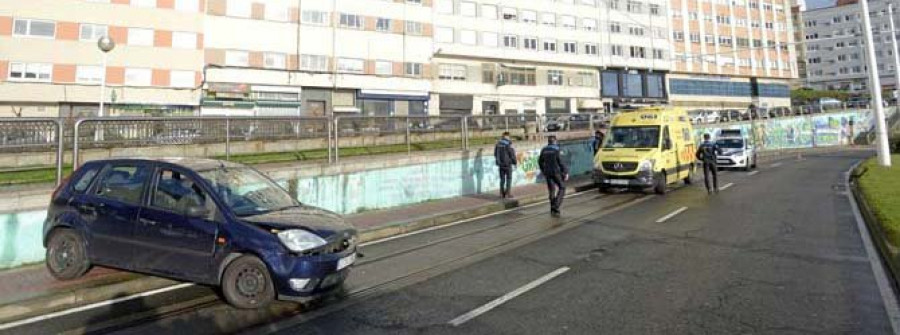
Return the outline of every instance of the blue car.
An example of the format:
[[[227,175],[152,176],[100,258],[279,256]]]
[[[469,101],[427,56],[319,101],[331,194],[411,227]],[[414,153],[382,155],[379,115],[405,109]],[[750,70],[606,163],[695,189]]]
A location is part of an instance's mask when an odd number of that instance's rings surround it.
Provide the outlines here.
[[[259,308],[275,300],[303,300],[342,286],[356,258],[357,231],[336,214],[300,203],[280,186],[256,170],[239,164],[207,159],[111,159],[87,162],[54,191],[44,226],[47,270],[57,279],[68,280],[80,277],[95,264],[220,287],[222,295],[232,305],[239,308]]]

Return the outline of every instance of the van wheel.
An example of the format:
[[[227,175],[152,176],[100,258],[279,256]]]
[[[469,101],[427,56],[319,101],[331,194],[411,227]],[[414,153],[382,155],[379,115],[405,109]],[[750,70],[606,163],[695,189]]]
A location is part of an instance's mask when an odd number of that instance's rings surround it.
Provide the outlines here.
[[[60,280],[70,280],[78,278],[84,275],[91,267],[87,254],[85,242],[81,236],[71,229],[56,229],[51,234],[48,240],[45,263],[48,270],[53,277]]]
[[[665,176],[666,176],[664,172],[662,172],[657,174],[656,183],[654,190],[655,193],[661,195],[665,195],[667,191],[667,182]]]
[[[271,303],[275,297],[275,292],[269,272],[266,266],[259,258],[249,255],[245,255],[240,257],[229,264],[224,273],[221,285],[222,293],[228,303],[235,307],[243,309],[254,309],[264,307]]]
[[[755,169],[757,168],[757,162],[758,158],[756,154],[755,156],[754,154],[752,164],[752,168]]]
[[[691,166],[689,170],[688,176],[683,179],[683,181],[685,185],[692,185],[694,181],[694,177],[696,168],[695,168],[694,164],[691,164]]]

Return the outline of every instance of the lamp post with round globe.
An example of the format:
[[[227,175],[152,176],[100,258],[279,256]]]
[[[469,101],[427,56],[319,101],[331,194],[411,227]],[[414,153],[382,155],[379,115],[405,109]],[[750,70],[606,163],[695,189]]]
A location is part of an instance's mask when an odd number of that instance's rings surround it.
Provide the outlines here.
[[[97,44],[99,48],[103,55],[102,57],[103,73],[101,80],[101,84],[98,116],[103,117],[104,115],[104,111],[105,95],[106,85],[107,63],[108,53],[112,51],[115,47],[115,43],[109,36],[104,36],[99,39]]]

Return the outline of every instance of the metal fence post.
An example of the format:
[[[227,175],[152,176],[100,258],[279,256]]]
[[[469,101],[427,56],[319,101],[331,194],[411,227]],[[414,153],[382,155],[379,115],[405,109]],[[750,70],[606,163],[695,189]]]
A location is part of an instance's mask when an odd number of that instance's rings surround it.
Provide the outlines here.
[[[225,135],[226,139],[225,140],[225,152],[226,160],[230,160],[230,120],[229,116],[225,116],[225,129],[226,127]]]
[[[328,120],[326,121],[327,127],[327,134],[328,138],[327,140],[328,160],[329,164],[334,162],[333,153],[333,134],[334,130],[333,125],[334,127],[333,120],[333,114],[328,117]]]
[[[61,183],[63,178],[64,152],[64,130],[63,119],[56,119],[55,125],[56,125],[57,152],[56,163],[57,167],[56,178],[56,184],[58,187]]]
[[[406,117],[405,126],[406,140],[408,155],[411,155],[411,135],[410,124],[410,120],[409,116]]]
[[[339,143],[339,135],[340,131],[339,124],[340,117],[334,117],[334,153],[335,163],[339,163],[339,152],[340,148]]]
[[[74,126],[73,143],[73,169],[77,169],[79,166],[79,146],[80,128],[85,119],[80,119],[75,122]]]

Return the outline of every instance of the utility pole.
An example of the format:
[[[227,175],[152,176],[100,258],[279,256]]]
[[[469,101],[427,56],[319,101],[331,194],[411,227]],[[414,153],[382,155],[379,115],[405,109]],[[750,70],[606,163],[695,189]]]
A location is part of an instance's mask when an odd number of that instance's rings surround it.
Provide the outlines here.
[[[894,65],[895,81],[895,91],[894,98],[898,100],[895,100],[900,107],[900,46],[899,48],[896,36],[897,32],[894,21],[894,13],[893,4],[888,4],[888,8],[890,27],[890,33],[894,50],[893,54],[895,66]]]
[[[878,161],[881,166],[890,167],[891,163],[887,134],[884,109],[882,103],[882,96],[880,79],[878,69],[872,30],[871,20],[869,14],[868,0],[861,0],[859,1],[863,24],[863,31],[870,79],[869,83],[875,115],[876,129],[876,145],[878,156]]]

